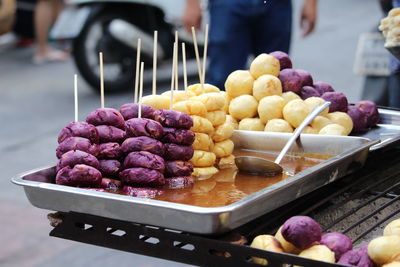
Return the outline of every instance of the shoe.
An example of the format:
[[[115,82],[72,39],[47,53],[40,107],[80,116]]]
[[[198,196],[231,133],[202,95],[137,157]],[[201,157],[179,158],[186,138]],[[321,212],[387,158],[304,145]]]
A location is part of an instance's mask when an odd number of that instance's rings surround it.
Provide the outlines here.
[[[50,50],[52,51],[48,51],[46,54],[42,55],[34,55],[34,56],[32,60],[33,64],[38,65],[39,65],[51,62],[59,62],[67,60],[69,56],[69,54],[59,50]]]

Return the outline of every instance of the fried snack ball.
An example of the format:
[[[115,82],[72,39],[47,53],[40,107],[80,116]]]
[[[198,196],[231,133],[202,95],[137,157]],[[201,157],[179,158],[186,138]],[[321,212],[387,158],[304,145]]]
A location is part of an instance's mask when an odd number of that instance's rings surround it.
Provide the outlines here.
[[[320,97],[327,101],[330,101],[331,103],[330,107],[329,108],[329,112],[333,112],[338,111],[347,112],[348,108],[348,102],[347,98],[343,93],[335,92],[327,92],[323,94]]]
[[[207,112],[206,118],[211,122],[214,127],[217,126],[218,126],[224,123],[226,119],[226,115],[225,111],[221,110],[216,110],[218,111],[211,111]]]
[[[174,103],[187,100],[191,97],[196,95],[195,93],[191,91],[173,90],[173,103]],[[167,91],[166,91],[161,94],[163,96],[167,96],[170,100],[171,95],[171,91],[169,90]]]
[[[98,132],[95,126],[86,122],[71,122],[61,130],[58,136],[58,143],[62,143],[66,138],[71,137],[81,137],[89,139],[92,143],[97,144],[99,143],[99,137]]]
[[[137,137],[127,138],[121,145],[121,151],[126,155],[134,151],[147,151],[154,154],[161,156],[165,155],[164,154],[164,144],[159,141],[153,138],[148,137],[144,136],[139,136],[141,137]]]
[[[250,66],[250,72],[255,79],[265,74],[269,74],[271,75],[278,76],[280,71],[280,65],[279,60],[272,56],[268,54],[263,53],[259,55],[252,61],[252,62]]]
[[[225,99],[225,104],[223,108],[222,107],[222,111],[224,111],[226,113],[230,112],[229,111],[229,104],[231,100],[231,99],[225,91],[221,91],[220,93]]]
[[[126,122],[126,132],[128,137],[148,136],[156,139],[160,139],[163,135],[163,126],[158,122],[150,119],[142,118],[134,118],[127,121]]]
[[[236,166],[235,161],[235,157],[234,155],[230,155],[226,157],[224,157],[219,159],[218,164],[218,168],[220,169],[235,168]]]
[[[126,121],[133,118],[137,118],[138,116],[139,105],[136,103],[129,103],[122,105],[120,108],[120,112]],[[145,118],[154,119],[154,109],[148,105],[142,104],[141,107],[141,117]]]
[[[71,168],[78,164],[82,164],[86,165],[91,166],[97,169],[99,168],[99,162],[96,157],[86,152],[81,151],[77,150],[73,150],[67,152],[63,154],[58,162],[56,167],[56,171],[58,171],[63,168],[67,166],[71,167]]]
[[[165,179],[166,183],[166,186],[170,189],[178,189],[187,188],[193,186],[194,182],[194,179],[189,175],[190,176],[183,176],[167,178]]]
[[[149,106],[156,110],[159,109],[169,109],[170,107],[170,98],[166,96],[162,95],[146,95],[148,96],[144,96],[141,100],[141,103]]]
[[[319,134],[326,135],[336,135],[345,136],[346,134],[346,129],[342,126],[338,124],[329,124],[322,128],[319,132]]]
[[[318,134],[318,131],[312,127],[311,126],[307,126],[303,129],[302,134]]]
[[[264,131],[267,132],[283,132],[292,133],[293,131],[293,129],[291,125],[286,121],[282,119],[271,119],[273,120],[269,120],[265,126]]]
[[[299,256],[311,259],[327,262],[335,263],[335,255],[327,246],[323,245],[315,245],[311,247],[300,252]]]
[[[374,239],[369,243],[368,248],[368,254],[374,263],[380,266],[384,264],[388,263],[392,261],[400,256],[400,235],[392,235],[390,236],[382,236]]]
[[[226,115],[226,121],[224,122],[229,123],[233,126],[233,127],[236,131],[238,129],[239,125],[237,120],[230,115]]]
[[[163,173],[165,168],[165,163],[163,158],[159,156],[146,151],[135,151],[137,152],[132,152],[127,155],[123,163],[123,166],[125,169],[139,167],[146,168],[159,171],[159,172]]]
[[[103,125],[98,125],[100,126],[96,126],[96,128],[99,134],[99,137],[100,143],[115,142],[119,143],[123,141],[126,137],[126,133],[125,131],[113,126]]]
[[[400,219],[396,219],[396,220],[391,221],[384,229],[383,235],[385,236],[394,235],[399,235],[400,237]]]
[[[102,179],[102,175],[99,170],[91,166],[83,164],[78,164],[72,167],[68,166],[64,167],[58,171],[55,180],[56,184],[74,186],[79,186],[98,187],[101,183]]]
[[[119,172],[121,169],[121,164],[118,160],[110,159],[102,159],[104,160],[99,160],[99,170],[102,174],[103,177],[118,177]]]
[[[154,120],[160,123],[162,126],[167,127],[183,129],[190,129],[193,125],[193,121],[190,115],[178,111],[166,109],[159,109],[161,110],[156,110],[154,113]]]
[[[190,130],[196,133],[204,133],[209,134],[213,133],[214,129],[214,128],[212,124],[208,119],[200,117],[201,116],[192,115],[194,116],[191,116],[193,120],[193,126]]]
[[[253,96],[259,101],[263,98],[267,96],[278,95],[282,95],[282,86],[280,80],[276,77],[275,76],[266,74],[259,77],[254,83],[253,92]]]
[[[311,112],[315,107],[323,105],[325,102],[325,100],[319,97],[310,97],[305,100],[304,101],[308,107],[310,111]],[[327,107],[319,114],[322,116],[327,115],[329,111],[329,107]]]
[[[184,129],[168,128],[164,128],[164,134],[161,140],[162,142],[167,143],[174,143],[180,145],[192,145],[195,139],[195,134],[193,131]]]
[[[400,267],[400,261],[396,261],[389,263],[382,266],[383,267]]]
[[[231,100],[229,107],[229,111],[230,115],[236,119],[241,120],[245,118],[250,118],[254,117],[257,113],[258,102],[257,101],[253,96],[249,95],[242,95],[240,96],[235,98]]]
[[[178,161],[166,161],[165,164],[165,171],[164,173],[165,177],[179,177],[190,176],[193,171],[193,164],[189,162],[177,160]]]
[[[187,161],[192,158],[194,151],[192,147],[193,146],[187,146],[179,145],[171,143],[166,143],[168,144],[164,144],[164,156],[165,160],[170,160],[168,161],[177,160],[182,160]]]
[[[86,152],[95,156],[99,155],[99,148],[97,144],[92,144],[90,140],[86,138],[80,137],[69,137],[65,139],[64,140],[64,141],[60,143],[56,150],[56,154],[57,158],[59,158],[65,153],[72,150],[78,150]]]
[[[349,105],[348,108],[347,114],[350,116],[353,122],[353,130],[351,130],[355,133],[363,132],[367,130],[367,121],[368,121],[367,117],[367,113],[363,111],[360,107],[353,105]]]
[[[274,236],[268,235],[260,235],[255,238],[254,239],[250,246],[254,248],[281,253],[285,253],[280,243]],[[254,257],[252,257],[252,261],[259,264],[263,265],[267,265],[268,261],[262,258]]]
[[[349,135],[351,132],[353,128],[353,122],[351,118],[347,113],[341,112],[334,112],[332,113],[328,113],[326,116],[329,120],[336,124],[338,124],[344,127],[346,131],[345,130],[345,135]]]
[[[206,167],[213,166],[216,160],[216,155],[212,152],[203,151],[199,150],[194,150],[193,156],[190,160],[191,163],[196,167]]]
[[[220,142],[229,138],[233,135],[234,129],[231,123],[226,122],[216,127],[214,132],[212,136],[213,141],[218,142]]]
[[[282,225],[278,230],[276,234],[275,233],[275,238],[279,241],[282,246],[284,250],[284,252],[292,254],[299,254],[301,250],[296,247],[291,243],[285,240],[281,233]]]
[[[119,175],[122,183],[128,185],[135,185],[156,186],[161,186],[165,184],[165,180],[163,174],[158,171],[140,167],[138,168],[131,168],[123,170]]]
[[[214,152],[217,158],[222,158],[231,155],[233,151],[234,147],[234,142],[229,139],[214,144],[213,152]]]
[[[211,111],[220,110],[224,107],[226,101],[224,96],[218,92],[212,92],[210,93],[206,93],[193,97],[190,98],[191,101],[198,101],[202,102],[205,106],[207,111]],[[198,115],[196,114],[190,114],[193,115]]]
[[[311,97],[318,97],[322,96],[320,94],[314,87],[310,86],[303,86],[300,92],[300,95],[303,100],[304,100]]]
[[[122,193],[129,196],[143,198],[155,198],[155,197],[163,194],[164,192],[164,190],[155,188],[137,187],[128,186],[124,186],[122,190]]]
[[[107,125],[116,127],[120,129],[124,130],[125,125],[125,121],[124,118],[118,110],[111,108],[100,108],[93,111],[87,116],[86,121],[91,124],[96,126],[103,125]]]
[[[363,267],[374,267],[375,265],[372,261],[368,255],[368,243],[364,245],[359,249],[357,250],[352,250],[348,251],[341,256],[338,262],[339,264],[356,266]]]
[[[319,244],[327,246],[329,249],[335,253],[335,258],[337,262],[340,259],[343,254],[352,249],[353,246],[352,241],[349,237],[341,233],[337,232],[330,232],[332,233],[323,234]]]
[[[246,94],[251,95],[253,91],[253,87],[254,79],[250,72],[246,70],[237,70],[233,72],[227,77],[225,84],[225,89],[228,96],[232,98],[238,97],[238,96]]]
[[[362,110],[367,114],[367,127],[369,128],[373,127],[377,125],[380,119],[380,116],[376,105],[374,102],[366,100],[365,100],[357,103],[356,106],[360,108]]]
[[[284,106],[283,111],[283,115],[284,119],[288,122],[296,129],[307,116],[309,112],[308,106],[304,103],[304,101],[300,99],[296,99],[291,101]]]
[[[122,153],[121,148],[119,144],[115,142],[111,142],[107,143],[103,143],[98,146],[99,148],[98,158],[101,159],[119,159],[122,155]]]
[[[275,119],[279,119],[283,118],[283,116],[282,112],[285,105],[285,101],[282,97],[277,95],[272,95],[274,96],[268,96],[261,99],[258,106],[258,112],[260,119],[263,124],[265,124],[270,120]]]
[[[194,84],[187,87],[187,91],[193,93],[194,95],[195,96],[200,95],[204,93],[216,92],[220,92],[220,89],[217,87],[213,85],[205,83],[202,88],[200,83],[196,83],[198,84]],[[204,87],[204,91],[203,89]]]
[[[280,51],[275,51],[268,54],[272,56],[273,56],[279,60],[280,64],[280,70],[282,70],[288,68],[292,68],[292,63],[290,58],[288,54],[284,52]]]
[[[283,225],[281,231],[283,238],[297,247],[297,248],[304,249],[311,247],[314,243],[320,241],[321,237],[321,233],[322,231],[320,225],[315,220],[310,217],[306,216],[293,216],[287,220]]]
[[[193,149],[195,150],[212,151],[214,144],[214,143],[210,135],[203,133],[195,133],[195,139],[192,145]]]
[[[261,121],[260,118],[245,118],[239,122],[239,125],[238,129],[240,130],[257,131],[263,131],[265,126],[264,125]]]
[[[184,101],[178,102],[173,105],[173,110],[179,111],[189,115],[196,115],[201,117],[205,117],[207,113],[207,109],[205,105],[202,102],[198,101],[191,100],[188,100]]]
[[[291,91],[286,92],[282,93],[282,97],[284,100],[285,105],[289,102],[296,99],[301,99],[300,96],[295,93]]]
[[[318,132],[323,128],[328,125],[333,123],[329,118],[322,116],[316,116],[314,120],[311,123],[311,127],[314,129]]]
[[[218,169],[212,166],[213,167],[195,167],[193,170],[192,176],[197,180],[205,180],[210,178],[217,173],[218,173]]]

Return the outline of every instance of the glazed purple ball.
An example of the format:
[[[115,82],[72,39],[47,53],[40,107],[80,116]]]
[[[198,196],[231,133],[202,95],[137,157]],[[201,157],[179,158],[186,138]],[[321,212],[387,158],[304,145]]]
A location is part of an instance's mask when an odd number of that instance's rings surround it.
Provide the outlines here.
[[[280,51],[275,51],[268,54],[274,57],[279,60],[280,64],[280,70],[287,69],[291,69],[292,67],[292,62],[288,54],[284,52]]]
[[[313,86],[313,79],[310,73],[307,71],[300,69],[296,69],[295,71],[299,74],[302,80],[302,86]]]
[[[334,91],[333,87],[329,84],[325,82],[317,81],[319,82],[315,82],[313,86],[320,94],[321,95],[327,92],[334,92]]]
[[[298,248],[303,250],[312,246],[315,242],[319,242],[321,239],[321,233],[322,231],[320,225],[313,219],[307,216],[294,216],[287,220],[283,225],[281,231],[283,238]]]
[[[331,233],[323,234],[319,244],[325,245],[332,251],[336,254],[335,255],[336,261],[338,261],[344,253],[352,249],[352,241],[350,238],[343,234],[337,232],[333,232]]]
[[[111,108],[100,108],[93,111],[87,116],[86,121],[87,122],[96,126],[104,125],[113,126],[118,128],[124,130],[125,125],[125,121],[123,117],[119,111],[115,109]]]
[[[62,155],[57,165],[56,170],[57,172],[61,169],[67,166],[71,167],[71,168],[78,164],[82,164],[86,165],[91,166],[97,169],[99,168],[99,162],[96,157],[86,152],[81,151],[77,150],[73,150],[67,152]]]
[[[190,176],[182,176],[180,177],[176,177],[166,178],[165,180],[166,184],[169,189],[180,189],[190,187],[194,184],[194,179]]]
[[[354,105],[358,107],[362,110],[367,114],[367,127],[370,128],[375,126],[379,123],[380,117],[376,104],[374,102],[366,100],[356,103],[358,104]]]
[[[178,160],[176,161],[166,161],[165,164],[165,171],[164,173],[165,177],[172,177],[189,176],[191,175],[193,171],[193,167],[192,163],[186,161]]]
[[[327,92],[321,95],[321,97],[326,101],[330,101],[331,103],[330,107],[329,108],[329,112],[341,111],[342,112],[347,112],[348,104],[347,98],[346,97],[343,93],[337,92]]]
[[[353,105],[349,105],[348,108],[347,114],[350,116],[353,122],[353,126],[352,133],[358,133],[366,131],[368,123],[367,122],[367,115],[362,109],[358,107]]]
[[[164,144],[164,158],[169,161],[178,160],[187,161],[191,159],[194,153],[192,146],[184,146],[171,143],[166,143],[168,144]]]
[[[311,97],[319,97],[321,96],[317,90],[313,87],[311,86],[303,86],[300,93],[301,98],[304,100]]]
[[[104,160],[99,160],[99,171],[102,173],[103,177],[118,177],[118,175],[121,169],[121,164],[118,160],[112,159],[102,159]]]
[[[58,136],[58,142],[59,144],[63,142],[66,138],[71,137],[81,137],[89,139],[91,143],[98,144],[99,142],[99,137],[98,132],[94,125],[92,125],[86,122],[70,122],[68,125],[61,130]]]
[[[78,164],[72,167],[68,166],[64,167],[57,172],[56,179],[56,184],[73,186],[90,187],[97,187],[101,185],[102,175],[97,169],[87,165],[82,164]]]
[[[159,172],[163,173],[165,168],[164,158],[146,151],[139,151],[137,152],[132,152],[127,155],[125,159],[123,164],[124,168],[128,168],[141,167],[159,171]]]
[[[165,180],[163,174],[160,172],[155,170],[151,170],[146,168],[130,168],[123,170],[120,174],[120,178],[123,183],[127,185],[131,185],[154,186],[161,186],[165,184]]]
[[[136,103],[129,103],[122,105],[120,108],[120,112],[126,121],[127,120],[138,117],[138,109],[139,105]],[[143,118],[154,119],[154,109],[148,105],[142,104],[141,107],[141,117]]]
[[[154,188],[136,187],[128,186],[124,186],[122,190],[122,193],[126,195],[134,197],[147,198],[155,198],[155,197],[163,194],[164,192],[163,190]]]
[[[365,243],[358,251],[359,256],[360,254],[360,261],[359,261],[357,266],[364,267],[374,267],[375,265],[371,259],[368,254],[368,243]]]
[[[303,81],[302,77],[294,70],[292,69],[285,69],[280,72],[278,79],[279,78],[282,84],[283,93],[284,92],[286,92],[291,91],[299,95],[302,87]]]
[[[373,267],[375,266],[371,259],[369,258],[368,253],[368,244],[363,245],[359,250],[350,250],[343,254],[340,258],[337,263],[339,264],[355,266],[362,267]]]
[[[130,152],[139,151],[146,151],[156,155],[163,156],[164,154],[164,144],[159,141],[155,139],[145,136],[139,136],[141,137],[137,137],[127,138],[121,145],[121,151],[126,155],[130,153]]]
[[[109,142],[107,143],[103,143],[98,146],[99,148],[98,159],[117,159],[121,158],[122,154],[122,152],[119,144],[115,142]]]
[[[92,144],[90,140],[86,138],[80,137],[69,137],[64,140],[64,141],[60,143],[56,150],[56,154],[57,158],[59,158],[65,153],[72,150],[78,150],[86,152],[95,156],[99,155],[99,148],[97,144]]]
[[[162,125],[158,122],[150,119],[142,118],[134,118],[126,121],[126,132],[128,137],[134,137],[145,136],[157,139],[160,139],[163,135],[163,129]]]
[[[99,125],[101,126],[96,126],[97,129],[99,134],[99,138],[101,143],[115,142],[119,143],[123,141],[125,139],[126,135],[125,131],[113,126],[103,125]]]
[[[108,190],[114,192],[118,191],[122,186],[122,185],[121,181],[113,179],[107,178],[102,178],[100,187]]]
[[[165,127],[184,129],[189,129],[193,126],[193,122],[192,118],[188,115],[184,113],[177,111],[165,109],[159,109],[154,112],[154,119],[160,123]]]
[[[165,128],[164,129],[164,134],[161,140],[162,142],[167,143],[174,143],[180,145],[192,145],[195,139],[195,135],[193,131],[185,129]]]

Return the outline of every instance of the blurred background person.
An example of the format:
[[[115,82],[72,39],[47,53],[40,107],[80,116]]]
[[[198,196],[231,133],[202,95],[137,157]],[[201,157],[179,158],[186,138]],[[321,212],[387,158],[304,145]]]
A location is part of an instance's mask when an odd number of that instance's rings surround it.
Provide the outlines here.
[[[209,63],[207,77],[207,81],[223,90],[225,81],[228,75],[235,70],[241,69],[245,69],[249,54],[255,56],[262,53],[269,53],[277,50],[289,52],[292,28],[292,4],[290,0],[208,0],[208,6],[210,21],[209,52]],[[303,31],[303,36],[306,36],[314,30],[317,16],[317,0],[305,0],[301,10],[300,25]],[[192,25],[199,30],[202,20],[202,10],[200,4],[200,0],[186,0],[186,6],[183,18],[183,23],[186,30],[190,32]]]

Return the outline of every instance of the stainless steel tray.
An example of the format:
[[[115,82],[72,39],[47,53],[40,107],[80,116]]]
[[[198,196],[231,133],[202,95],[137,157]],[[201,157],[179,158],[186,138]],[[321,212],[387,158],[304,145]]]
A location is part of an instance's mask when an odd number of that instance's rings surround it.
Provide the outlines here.
[[[378,142],[366,138],[356,137],[344,137],[309,135],[304,135],[301,140],[306,153],[324,153],[336,155],[332,158],[262,190],[246,197],[239,201],[227,206],[211,208],[207,208],[161,201],[100,192],[54,184],[54,167],[43,168],[24,173],[12,179],[13,183],[23,186],[29,201],[38,208],[67,212],[71,211],[95,215],[110,218],[196,233],[205,234],[214,234],[229,231],[314,190],[362,167],[367,157],[370,147]],[[236,147],[268,152],[280,150],[289,136],[276,133],[253,132],[247,131],[236,131],[233,137]]]

